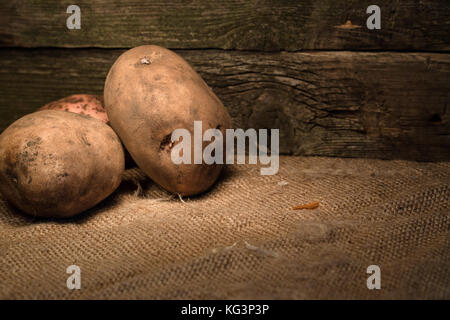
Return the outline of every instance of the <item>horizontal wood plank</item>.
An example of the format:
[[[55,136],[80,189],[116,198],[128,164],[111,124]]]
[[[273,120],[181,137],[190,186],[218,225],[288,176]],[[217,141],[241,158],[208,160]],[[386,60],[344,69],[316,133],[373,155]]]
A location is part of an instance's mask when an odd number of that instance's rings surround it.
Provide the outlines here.
[[[280,128],[280,151],[287,154],[355,157],[396,158],[423,160],[450,160],[450,114],[448,106],[450,95],[450,55],[434,53],[357,53],[353,52],[267,53],[208,50],[178,50],[180,54],[196,69],[224,103],[232,116],[235,128]],[[104,81],[109,68],[123,50],[92,49],[0,49],[0,126],[2,130],[15,120],[49,102],[74,93],[102,94]]]
[[[71,1],[36,0],[16,1],[0,1],[0,45],[24,47],[83,47],[128,48],[144,44],[158,44],[169,48],[190,49],[210,48],[266,51],[333,50],[385,50],[450,51],[450,2],[446,0],[403,0],[399,1],[381,0],[375,2],[381,9],[381,30],[367,30],[366,21],[369,16],[366,12],[368,6],[375,3],[370,0],[355,1],[351,0],[223,0],[219,1],[203,0],[155,0],[151,1],[121,0],[116,1],[98,0],[94,1],[80,0],[74,2],[81,8],[81,30],[67,30],[66,19],[71,15],[65,12]],[[348,20],[352,22],[352,26],[344,25]]]

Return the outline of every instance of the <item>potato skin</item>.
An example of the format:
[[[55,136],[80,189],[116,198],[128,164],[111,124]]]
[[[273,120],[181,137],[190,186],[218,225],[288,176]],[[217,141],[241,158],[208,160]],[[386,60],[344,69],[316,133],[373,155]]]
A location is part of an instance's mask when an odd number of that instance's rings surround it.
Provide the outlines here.
[[[15,122],[0,135],[0,192],[15,206],[30,215],[42,217],[69,217],[82,212],[92,207],[108,196],[119,186],[124,168],[124,157],[123,148],[117,135],[109,126],[88,116],[52,110],[45,110],[26,115]]]
[[[223,165],[219,164],[192,164],[175,165],[171,159],[171,145],[166,143],[175,129],[183,128],[189,130],[193,141],[194,127],[194,120],[202,120],[203,130],[219,128],[224,136],[226,128],[231,128],[231,119],[225,107],[203,80],[190,66],[186,61],[172,51],[158,46],[150,45],[133,48],[123,53],[116,61],[108,73],[104,90],[105,106],[111,125],[117,133],[139,167],[154,181],[170,192],[185,195],[199,194],[211,187],[218,177]],[[203,142],[203,148],[210,143]]]
[[[76,94],[51,102],[45,105],[37,110],[54,110],[70,112],[89,116],[96,119],[100,120],[109,125],[109,120],[106,111],[104,107],[104,103],[103,96],[96,95],[82,94]],[[125,169],[136,167],[136,164],[129,153],[126,149],[124,149],[125,155]]]
[[[58,110],[76,113],[90,116],[101,121],[105,123],[109,122],[106,111],[104,107],[103,96],[84,94],[76,94],[51,102],[41,107],[39,110]]]

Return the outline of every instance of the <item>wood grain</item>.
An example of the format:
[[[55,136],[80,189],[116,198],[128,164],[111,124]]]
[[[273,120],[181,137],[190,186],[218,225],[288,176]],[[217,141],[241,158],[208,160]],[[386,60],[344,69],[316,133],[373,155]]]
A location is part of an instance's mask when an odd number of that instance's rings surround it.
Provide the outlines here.
[[[180,54],[196,69],[224,103],[232,116],[235,128],[280,128],[280,147],[282,153],[301,155],[314,155],[350,157],[397,158],[420,160],[450,160],[450,114],[448,106],[450,95],[450,55],[435,53],[357,53],[353,52],[271,53],[243,52],[215,50],[178,50]],[[19,117],[38,108],[46,103],[74,93],[102,94],[104,80],[111,65],[124,50],[96,49],[5,49],[0,49],[0,125],[1,131]]]
[[[67,30],[66,19],[70,16],[65,11],[72,1],[35,0],[19,1],[1,1],[0,8],[0,45],[12,47],[83,47],[128,48],[144,44],[158,44],[169,48],[190,49],[210,48],[266,51],[333,50],[375,50],[450,51],[450,2],[446,0],[403,0],[399,1],[381,0],[375,2],[381,9],[382,25],[380,30],[368,30],[366,26],[367,15],[366,10],[374,1],[337,0],[223,0],[219,1],[201,0],[155,0],[151,1],[123,0],[112,1],[102,0],[77,0],[76,4],[81,8],[81,30]],[[355,28],[340,28],[347,20],[351,20]]]

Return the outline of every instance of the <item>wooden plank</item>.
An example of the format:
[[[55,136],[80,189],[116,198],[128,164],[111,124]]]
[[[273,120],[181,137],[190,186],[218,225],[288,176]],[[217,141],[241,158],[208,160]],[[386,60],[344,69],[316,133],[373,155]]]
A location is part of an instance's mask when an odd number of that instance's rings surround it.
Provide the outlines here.
[[[26,1],[2,1],[0,5],[0,45],[26,47],[85,47],[128,48],[144,44],[158,44],[169,48],[190,49],[206,48],[275,51],[324,50],[385,50],[450,51],[450,2],[446,0],[404,0],[400,1],[380,0],[375,2],[381,9],[381,30],[367,30],[366,21],[369,16],[365,11],[374,2],[370,0],[302,0],[223,0],[219,1],[201,0],[190,1],[176,0],[155,0],[151,1],[121,0],[115,1],[99,0],[95,1],[81,0],[75,1],[81,10],[81,30],[68,30],[66,26],[67,8],[73,2],[65,1],[56,3],[50,0],[30,0]],[[350,19],[356,28],[341,27]]]
[[[180,50],[180,54],[198,71],[226,105],[232,116],[235,128],[280,128],[280,145],[282,154],[415,159],[420,160],[450,160],[450,114],[448,104],[450,100],[450,54],[325,52],[303,53],[267,53],[208,50]],[[124,50],[92,49],[0,49],[0,128],[3,129],[14,120],[48,102],[75,93],[101,94],[105,77],[110,66]]]

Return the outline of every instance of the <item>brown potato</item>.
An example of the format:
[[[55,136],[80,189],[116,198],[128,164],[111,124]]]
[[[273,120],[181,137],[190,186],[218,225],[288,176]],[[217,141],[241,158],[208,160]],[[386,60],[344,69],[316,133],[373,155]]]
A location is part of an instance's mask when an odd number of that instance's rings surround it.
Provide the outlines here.
[[[118,137],[112,129],[107,125],[90,117],[73,113],[50,110],[45,110],[26,115],[15,122],[0,135],[0,192],[15,206],[30,215],[44,217],[69,217],[82,212],[92,207],[108,196],[119,186],[124,168],[124,157],[123,148]]]
[[[56,101],[50,102],[37,110],[56,110],[70,112],[85,115],[87,115],[104,122],[109,125],[109,120],[106,111],[104,107],[103,96],[96,95],[82,94],[75,94]],[[125,165],[126,169],[136,167],[136,164],[129,153],[126,149],[124,149],[125,155]]]
[[[102,121],[108,123],[109,121],[104,107],[103,100],[103,96],[84,94],[75,94],[56,101],[51,102],[43,106],[38,110],[58,110],[76,113],[90,116],[94,118]]]
[[[231,119],[225,107],[203,80],[190,66],[186,61],[172,51],[157,46],[149,45],[135,48],[127,51],[118,58],[108,73],[104,90],[105,106],[111,125],[117,133],[139,167],[152,179],[168,191],[184,195],[194,195],[207,190],[218,178],[223,165],[219,164],[174,164],[171,159],[171,135],[174,130],[182,128],[187,129],[193,138],[194,130],[194,120],[202,121],[202,131],[219,128],[224,136],[226,128],[231,128]],[[204,143],[203,148],[209,143]]]

